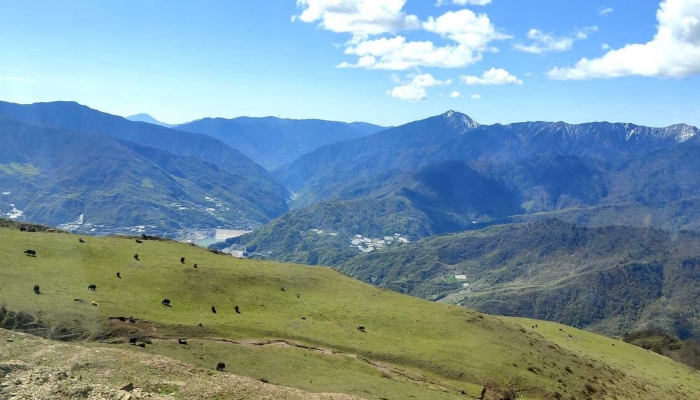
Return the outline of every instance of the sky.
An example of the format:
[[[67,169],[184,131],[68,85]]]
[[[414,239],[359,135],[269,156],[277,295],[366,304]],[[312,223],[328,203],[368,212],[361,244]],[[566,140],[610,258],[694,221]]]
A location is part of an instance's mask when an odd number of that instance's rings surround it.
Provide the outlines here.
[[[0,15],[0,100],[22,103],[68,100],[121,116],[145,112],[166,123],[181,123],[205,117],[270,116],[368,122],[394,126],[456,109],[485,124],[539,120],[578,123],[596,121],[625,122],[662,127],[677,123],[700,124],[700,0],[177,0],[61,0],[3,0]]]

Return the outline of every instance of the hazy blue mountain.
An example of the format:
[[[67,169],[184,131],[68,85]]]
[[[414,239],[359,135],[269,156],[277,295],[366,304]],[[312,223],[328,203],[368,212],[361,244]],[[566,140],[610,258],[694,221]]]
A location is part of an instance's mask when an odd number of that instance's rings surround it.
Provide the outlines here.
[[[289,195],[287,190],[281,185],[263,168],[235,149],[210,136],[177,130],[141,122],[133,122],[121,117],[104,113],[73,102],[39,103],[28,105],[0,102],[0,117],[8,118],[71,130],[87,134],[99,134],[152,147],[157,147],[173,154],[187,157],[191,156],[216,165],[230,173],[246,177],[262,190],[275,193],[285,198]]]
[[[173,128],[178,125],[164,123],[157,120],[148,114],[144,113],[133,115],[125,118],[134,122],[143,122],[161,126],[169,128]]]
[[[291,162],[303,155],[320,147],[347,140],[354,139],[378,132],[384,128],[375,125],[364,123],[348,123],[317,120],[296,120],[271,117],[259,118],[242,117],[234,119],[208,118],[177,126],[180,130],[210,135],[237,149],[270,170]]]
[[[457,137],[480,126],[466,115],[452,112],[395,128],[388,129],[366,137],[334,144],[320,148],[302,157],[290,164],[275,170],[274,174],[287,188],[300,197],[304,197],[309,187],[318,186],[371,176],[377,173],[393,169],[410,170],[418,167],[423,159],[441,143]]]
[[[122,141],[103,135],[89,135],[67,130],[0,118],[0,140],[4,144],[0,149],[0,215],[16,214],[21,210],[24,219],[40,223],[56,225],[77,221],[75,229],[103,233],[136,226],[147,226],[149,232],[172,233],[179,229],[224,227],[233,228],[254,227],[284,213],[287,209],[284,199],[274,193],[262,190],[246,178],[228,173],[219,167],[192,157],[177,156],[159,149]]]
[[[686,125],[676,125],[665,128],[650,128],[627,124],[595,123],[576,125],[562,123],[532,122],[507,125],[480,125],[465,115],[450,111],[445,114],[383,131],[367,137],[320,148],[275,171],[274,175],[301,201],[292,204],[298,206],[308,204],[309,199],[320,200],[319,190],[359,178],[366,178],[392,169],[409,170],[436,163],[453,160],[482,161],[501,163],[526,159],[540,155],[570,155],[609,160],[675,146],[686,141],[695,141],[699,132],[697,128]]]

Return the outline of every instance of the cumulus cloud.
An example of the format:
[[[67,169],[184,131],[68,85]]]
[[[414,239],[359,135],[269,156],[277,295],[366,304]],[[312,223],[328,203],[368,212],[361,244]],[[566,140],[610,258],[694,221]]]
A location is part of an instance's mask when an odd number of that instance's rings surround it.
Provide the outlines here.
[[[485,14],[477,14],[467,9],[448,12],[436,18],[432,17],[421,23],[416,16],[408,14],[402,10],[407,0],[297,0],[297,4],[303,11],[296,19],[309,23],[318,22],[322,29],[340,33],[348,33],[353,36],[345,45],[345,54],[358,57],[354,62],[344,62],[338,65],[339,68],[354,68],[402,70],[418,67],[461,68],[472,64],[481,60],[485,51],[498,51],[488,43],[510,37],[499,32]],[[411,41],[397,32],[416,29],[422,29],[436,34],[453,42],[444,46],[436,45],[431,40]],[[390,37],[385,37],[389,34],[395,35]]]
[[[453,91],[450,95],[451,98],[460,98],[462,97],[460,92],[456,91]]]
[[[700,0],[663,0],[657,13],[658,26],[657,32],[652,40],[644,44],[629,44],[619,49],[608,51],[603,57],[592,59],[583,58],[572,67],[561,68],[557,67],[549,71],[548,75],[551,79],[568,80],[576,80],[630,76],[669,77],[684,77],[700,73]]]
[[[425,73],[427,74],[412,74],[407,77],[411,79],[411,81],[404,85],[395,87],[391,90],[387,91],[387,94],[395,98],[411,102],[415,102],[424,100],[428,97],[426,88],[437,86],[452,84],[450,80],[444,81],[436,80],[431,74]]]
[[[461,76],[460,78],[461,82],[467,85],[495,85],[516,84],[521,85],[523,82],[515,76],[511,75],[507,70],[492,68],[491,69],[483,73],[481,77],[475,76]]]
[[[482,97],[478,94],[472,94],[471,97],[471,99],[478,100],[480,100]]]
[[[318,22],[321,28],[338,33],[350,33],[358,37],[364,37],[386,33],[395,33],[403,30],[420,28],[419,19],[414,15],[409,15],[402,10],[407,0],[297,0],[297,5],[303,9],[301,15],[294,17],[293,21],[297,19],[307,23]]]
[[[10,82],[25,83],[38,83],[38,81],[36,80],[24,78],[14,77],[4,77],[0,76],[0,81]]]
[[[615,10],[611,7],[605,7],[599,9],[598,12],[601,16],[607,16],[613,12]]]
[[[582,40],[587,38],[591,33],[596,32],[598,28],[596,26],[592,26],[576,31],[573,36],[563,37],[557,37],[544,33],[537,29],[532,29],[528,32],[527,37],[535,42],[529,45],[518,44],[514,45],[514,49],[534,54],[540,54],[548,52],[559,52],[571,50],[575,40]]]
[[[484,6],[489,4],[493,1],[491,0],[438,0],[436,4],[438,6],[440,6],[448,4],[461,5],[461,6],[470,5]]]

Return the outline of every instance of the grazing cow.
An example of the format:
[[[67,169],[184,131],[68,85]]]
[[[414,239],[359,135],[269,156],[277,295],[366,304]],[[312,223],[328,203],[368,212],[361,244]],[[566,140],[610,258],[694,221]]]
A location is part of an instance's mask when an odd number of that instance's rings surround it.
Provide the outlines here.
[[[21,232],[26,232],[27,230],[27,228],[25,227],[21,227],[19,228]]]
[[[359,325],[361,326],[358,326],[357,330],[361,332],[366,332],[365,326],[363,325]]]
[[[185,262],[185,257],[181,257],[180,262],[181,260],[181,264],[184,264]]]
[[[92,284],[88,286],[88,289],[92,291],[96,291],[97,287],[96,285]]]
[[[300,294],[296,294],[296,297],[299,298],[300,298]]]
[[[79,238],[79,243],[85,243],[85,241],[81,238]]]
[[[116,275],[119,279],[121,279],[121,275],[120,272],[117,272]]]
[[[136,243],[138,244],[142,244],[143,242],[143,241],[136,239]]]
[[[226,366],[225,363],[221,362],[220,361],[217,365],[216,370],[218,371],[222,371],[224,370]]]
[[[195,263],[193,267],[196,269],[198,268],[198,264]]]
[[[137,254],[135,254],[134,257],[135,260],[140,261],[139,259],[139,255]]]
[[[212,306],[211,309],[211,310],[215,315],[217,312],[215,306]]]
[[[164,299],[162,302],[163,305],[166,306],[170,307],[171,303],[172,302],[168,299]]]
[[[28,256],[35,257],[36,257],[36,251],[34,250],[29,249],[25,251],[24,250],[24,254]]]
[[[180,339],[179,338],[178,343],[182,345],[187,345],[187,341],[184,339]]]
[[[129,344],[132,345],[136,345],[137,339],[136,337],[131,337],[129,340]]]
[[[129,320],[130,323],[134,323],[137,321],[132,317],[130,317]]]
[[[281,291],[283,291],[284,293],[285,289],[284,287],[283,287],[281,287]]]
[[[203,326],[200,322],[198,325],[199,327],[203,327]]]
[[[124,317],[118,317],[119,321],[122,322],[126,322],[126,318]]]
[[[39,285],[35,285],[34,288],[34,293],[37,294],[41,294],[40,287]]]
[[[98,303],[94,301],[92,301],[91,304],[93,306],[98,306]]]
[[[139,342],[138,347],[145,348],[146,346],[146,344],[144,343],[140,343]]]
[[[239,314],[241,313],[239,309],[239,307],[237,304],[234,308],[236,313]]]

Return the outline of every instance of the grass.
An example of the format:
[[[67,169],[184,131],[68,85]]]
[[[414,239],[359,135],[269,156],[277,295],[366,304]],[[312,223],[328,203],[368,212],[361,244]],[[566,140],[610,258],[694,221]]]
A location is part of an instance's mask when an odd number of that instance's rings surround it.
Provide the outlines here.
[[[38,168],[34,166],[30,163],[26,164],[12,163],[11,162],[10,167],[24,175],[39,175],[40,171]]]
[[[184,244],[150,241],[140,244],[129,238],[87,238],[80,244],[76,235],[23,232],[14,228],[0,228],[0,298],[10,310],[27,312],[40,318],[47,327],[46,336],[80,339],[85,346],[119,347],[161,354],[211,368],[223,360],[232,373],[315,392],[342,392],[367,398],[418,398],[449,399],[464,398],[460,391],[477,398],[483,387],[501,391],[513,386],[527,398],[544,398],[558,394],[580,398],[591,384],[620,398],[636,398],[644,392],[666,398],[700,397],[700,378],[689,369],[652,353],[621,342],[613,346],[578,347],[553,333],[549,336],[523,328],[540,322],[492,317],[460,307],[432,303],[371,286],[345,277],[332,269],[250,260],[238,260]],[[298,347],[262,346],[253,344],[263,339],[278,339],[326,350],[322,353]],[[154,342],[143,350],[121,343],[131,335],[147,336]],[[132,316],[149,324],[110,323],[109,317]],[[662,361],[668,379],[660,380],[651,366]],[[580,331],[576,333],[594,344],[610,340]],[[24,249],[37,250],[37,258],[25,257]],[[177,346],[176,338],[187,338],[189,346]],[[163,298],[172,300],[172,307],[161,306]],[[33,285],[41,286],[42,295],[33,294]],[[359,333],[357,325],[365,325],[368,333]],[[89,284],[98,285],[95,293],[86,289]],[[217,306],[217,315],[210,312],[211,305]],[[233,312],[234,305],[240,306],[241,314]],[[134,261],[133,254],[138,252],[141,262]],[[211,340],[222,338],[239,344]],[[564,371],[568,365],[575,373]]]

